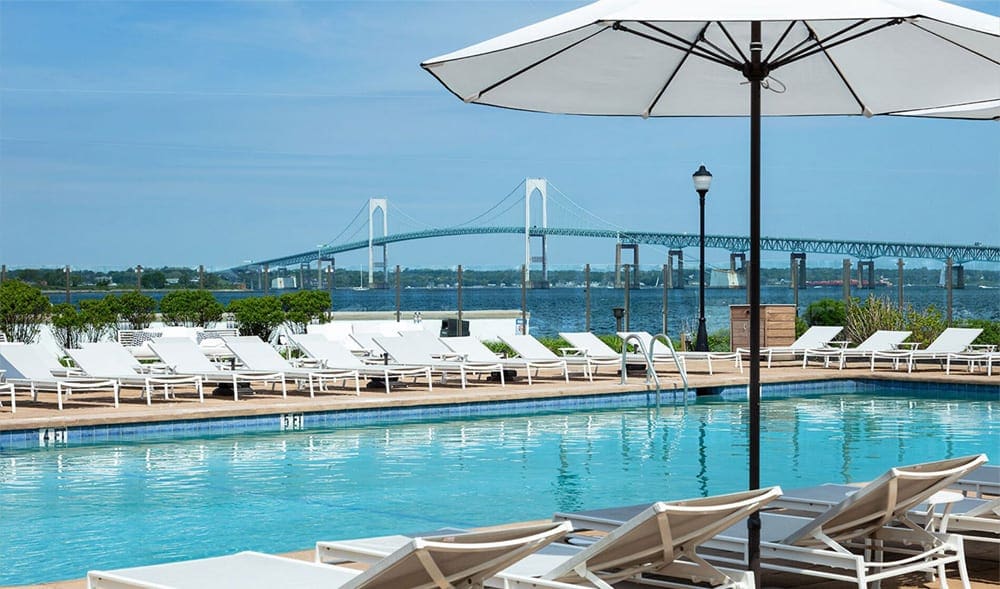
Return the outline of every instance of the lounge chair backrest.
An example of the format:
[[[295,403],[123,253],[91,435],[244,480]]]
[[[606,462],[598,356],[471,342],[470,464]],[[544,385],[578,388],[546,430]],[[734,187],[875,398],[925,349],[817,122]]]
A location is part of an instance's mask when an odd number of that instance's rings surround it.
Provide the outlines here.
[[[983,330],[979,328],[946,328],[939,336],[924,349],[925,352],[962,352],[981,334]]]
[[[555,354],[531,335],[499,335],[500,339],[514,350],[521,357],[527,359],[543,360],[560,359]]]
[[[825,544],[818,536],[823,535],[836,541],[846,539],[865,536],[905,514],[936,492],[945,488],[986,461],[986,454],[963,457],[893,468],[811,521],[803,527],[784,539],[782,543],[804,546]]]
[[[79,368],[91,376],[127,376],[137,374],[130,363],[121,364],[120,359],[113,355],[105,354],[102,348],[90,347],[79,349],[68,349],[67,352]]]
[[[283,358],[273,347],[256,336],[227,336],[222,339],[226,346],[249,370],[275,372],[293,371],[294,367]]]
[[[380,353],[382,349],[375,343],[374,339],[377,337],[384,337],[379,331],[357,331],[351,334],[351,338],[357,342],[358,348],[367,352],[376,354]]]
[[[550,580],[591,586],[583,575],[581,569],[585,569],[610,585],[643,572],[654,572],[667,566],[682,554],[694,552],[699,545],[781,495],[780,486],[756,490],[681,501],[655,503],[596,542],[560,564],[542,577]]]
[[[4,343],[0,345],[0,369],[5,370],[5,377],[9,379],[24,379],[50,382],[55,380],[51,368],[44,355],[44,351],[36,348],[34,344]]]
[[[600,358],[609,357],[617,357],[620,355],[594,334],[590,332],[560,332],[560,336],[568,342],[573,347],[582,350],[587,355]]]
[[[162,337],[170,338],[186,338],[196,343],[198,342],[198,333],[203,330],[197,327],[175,326],[165,326],[161,329]]]
[[[103,341],[101,342],[92,342],[80,344],[83,349],[93,349],[97,350],[103,355],[111,358],[118,366],[128,366],[134,371],[141,369],[141,364],[124,346],[116,341]],[[85,372],[88,369],[84,368]]]
[[[479,340],[474,336],[462,336],[460,337],[448,337],[443,340],[450,349],[455,353],[463,355],[467,361],[481,363],[494,363],[498,361],[499,357]]]
[[[362,574],[343,585],[341,589],[459,588],[482,587],[485,581],[516,562],[566,534],[571,528],[565,523],[547,523],[428,538],[414,538],[404,546],[374,564]]]
[[[185,374],[200,374],[217,372],[218,370],[200,350],[194,340],[184,337],[175,338],[169,337],[162,337],[150,342],[150,347],[159,358],[175,372]]]
[[[427,353],[419,347],[420,341],[411,341],[406,338],[400,337],[375,337],[374,342],[389,355],[395,363],[412,365],[432,363],[435,360]]]
[[[880,351],[893,350],[908,337],[913,332],[907,331],[878,330],[858,345],[854,350],[865,351]]]
[[[843,326],[812,326],[791,344],[787,347],[794,349],[814,349],[826,347],[842,330]]]
[[[298,334],[291,337],[292,341],[303,351],[312,358],[325,361],[326,367],[331,368],[351,369],[364,367],[364,363],[347,348],[339,342],[332,341],[319,334]]]
[[[448,354],[452,350],[437,336],[430,332],[422,330],[399,330],[398,335],[407,342],[415,343],[419,349],[431,355],[438,354]]]

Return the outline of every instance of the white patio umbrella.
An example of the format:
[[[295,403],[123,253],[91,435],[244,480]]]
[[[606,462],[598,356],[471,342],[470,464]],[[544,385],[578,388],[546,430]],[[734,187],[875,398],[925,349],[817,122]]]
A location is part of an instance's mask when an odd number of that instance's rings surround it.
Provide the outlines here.
[[[750,305],[749,488],[759,488],[760,310],[760,125],[761,115],[864,115],[902,114],[947,117],[975,102],[985,106],[1000,99],[1000,18],[935,0],[603,0],[420,64],[464,102],[533,111],[586,115],[685,116],[750,116],[750,264],[748,283]],[[750,518],[751,564],[758,570],[759,519]],[[770,91],[761,101],[761,89]]]

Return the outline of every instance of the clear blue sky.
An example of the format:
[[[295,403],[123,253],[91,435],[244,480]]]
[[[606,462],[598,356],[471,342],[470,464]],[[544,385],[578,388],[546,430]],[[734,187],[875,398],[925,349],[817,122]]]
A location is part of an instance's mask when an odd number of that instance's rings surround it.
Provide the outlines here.
[[[307,250],[338,235],[369,197],[388,197],[390,232],[461,223],[497,203],[527,177],[545,177],[564,194],[619,228],[696,233],[697,201],[689,176],[703,161],[716,177],[708,199],[708,233],[747,234],[748,126],[746,119],[633,119],[540,115],[462,104],[417,66],[421,61],[581,5],[568,1],[60,2],[0,1],[0,261],[10,266],[120,267],[201,264],[216,268]],[[1000,244],[1000,124],[981,122],[841,117],[765,120],[763,235],[840,239]],[[524,258],[520,240],[512,236],[429,240],[391,247],[390,262],[410,266],[516,266]],[[549,255],[554,265],[612,262],[613,244],[601,240],[553,239]],[[580,225],[563,207],[550,205],[550,226]],[[961,4],[998,15],[1000,1],[966,1]],[[360,264],[362,253],[338,255],[338,267]],[[643,263],[662,264],[663,250],[643,252]],[[763,262],[787,263],[787,253],[772,253]],[[723,263],[726,252],[709,252],[709,263]]]

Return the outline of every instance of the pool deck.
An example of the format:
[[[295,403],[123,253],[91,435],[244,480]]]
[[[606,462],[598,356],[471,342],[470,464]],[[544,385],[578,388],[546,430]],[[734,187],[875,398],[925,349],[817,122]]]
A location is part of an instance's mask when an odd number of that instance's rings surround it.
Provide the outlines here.
[[[454,380],[444,385],[436,381],[432,392],[419,383],[386,394],[383,389],[365,390],[356,396],[353,390],[339,388],[317,394],[312,400],[306,391],[289,391],[287,399],[282,399],[280,392],[263,391],[234,402],[231,396],[213,398],[207,386],[204,404],[199,403],[194,393],[181,391],[177,399],[166,401],[156,393],[149,407],[135,389],[123,389],[120,407],[113,408],[109,393],[74,393],[61,412],[56,407],[54,393],[41,393],[39,402],[32,402],[27,395],[19,395],[16,414],[10,414],[9,395],[0,397],[5,405],[0,410],[0,431],[40,428],[135,423],[303,412],[465,403],[577,396],[648,390],[642,374],[631,375],[626,385],[620,384],[620,377],[610,367],[604,367],[591,384],[577,375],[568,383],[545,373],[530,386],[522,379],[501,388],[498,383],[471,380],[467,389],[463,391]],[[949,375],[933,367],[923,366],[913,374],[884,368],[872,372],[866,367],[844,369],[813,367],[802,369],[798,363],[782,362],[769,369],[762,366],[761,383],[783,383],[838,379],[864,379],[928,383],[1000,385],[1000,373],[989,377],[983,372],[968,373],[963,366]],[[690,362],[688,378],[690,388],[738,386],[748,383],[747,368],[742,375],[728,362],[716,362],[714,375],[708,375],[702,363]],[[969,560],[973,589],[1000,588],[1000,565],[995,561]],[[801,579],[769,578],[764,579],[766,587],[805,587],[823,589],[848,586],[842,583],[803,583]],[[916,575],[899,582],[882,584],[885,588],[912,589],[939,586]],[[87,585],[82,579],[29,586],[34,588],[81,589]],[[676,371],[660,372],[663,391],[683,387]],[[308,560],[313,557],[310,549],[285,556]]]

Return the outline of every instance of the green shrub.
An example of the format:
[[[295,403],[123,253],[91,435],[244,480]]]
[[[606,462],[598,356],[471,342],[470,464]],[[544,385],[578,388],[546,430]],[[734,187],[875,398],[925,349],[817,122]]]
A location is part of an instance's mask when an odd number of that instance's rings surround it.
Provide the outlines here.
[[[899,310],[898,306],[887,298],[871,295],[862,303],[856,299],[851,299],[847,309],[844,337],[855,344],[860,343],[879,330],[903,330],[905,326],[904,314]]]
[[[52,306],[50,319],[53,329],[53,333],[60,345],[66,348],[77,348],[79,344],[85,323],[81,313],[77,309],[74,305],[67,303],[61,303]]]
[[[223,310],[222,306],[208,290],[177,290],[167,294],[160,300],[160,308],[164,322],[169,325],[181,325],[191,327],[203,327],[222,318]]]
[[[156,302],[153,298],[136,291],[123,293],[120,297],[112,298],[114,296],[105,297],[113,300],[108,302],[117,308],[119,318],[128,325],[130,329],[140,330],[149,327],[155,315]]]
[[[326,323],[327,313],[331,306],[331,300],[329,292],[316,290],[303,290],[281,295],[280,302],[286,316],[285,320],[295,333],[304,333],[308,324],[315,322]]]
[[[922,311],[917,311],[912,306],[908,306],[904,312],[905,329],[912,332],[909,341],[914,342],[920,342],[923,348],[933,341],[945,329],[946,324],[940,312],[932,304]]]
[[[796,316],[795,321],[795,337],[797,338],[804,334],[808,330],[809,324],[801,317]]]
[[[598,334],[597,337],[611,348],[617,352],[617,353],[621,353],[622,343],[622,339],[618,335],[614,334]]]
[[[18,280],[8,280],[0,284],[0,329],[9,341],[30,343],[34,341],[47,318],[51,307],[50,301],[39,289]]]
[[[708,335],[708,340],[709,350],[713,352],[730,352],[730,330],[720,330],[709,334]]]
[[[846,305],[842,300],[836,299],[820,299],[810,304],[803,315],[804,319],[809,326],[841,326],[845,325],[846,319]]]
[[[567,341],[561,337],[557,336],[558,337],[538,337],[536,338],[539,342],[558,356],[562,356],[563,354],[560,348],[566,348],[571,347]]]
[[[482,343],[493,352],[498,355],[505,357],[512,357],[516,355],[513,350],[506,344],[500,341],[486,340],[482,342]]]
[[[101,299],[86,299],[80,301],[80,313],[83,324],[81,334],[82,341],[96,342],[109,335],[115,338],[117,334],[117,327],[120,305],[117,297],[107,296]]]
[[[233,314],[234,320],[241,335],[248,336],[256,336],[264,340],[268,340],[273,330],[285,321],[285,315],[280,300],[274,296],[263,296],[231,300],[226,311]]]

